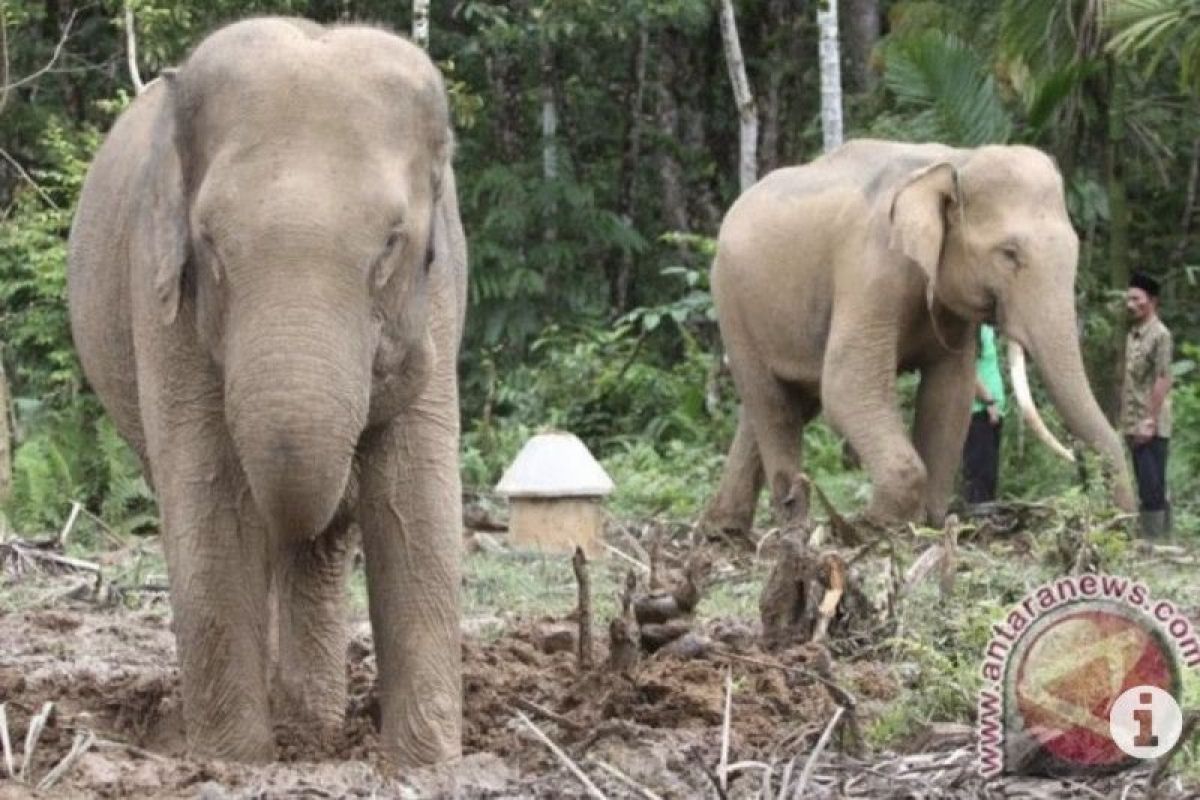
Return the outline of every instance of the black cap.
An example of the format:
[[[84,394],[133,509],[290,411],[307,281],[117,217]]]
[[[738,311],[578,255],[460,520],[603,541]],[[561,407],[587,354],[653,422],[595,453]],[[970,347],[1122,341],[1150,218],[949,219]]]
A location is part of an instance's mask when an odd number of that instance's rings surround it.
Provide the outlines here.
[[[1135,273],[1130,279],[1129,288],[1137,288],[1144,291],[1153,298],[1158,298],[1160,289],[1159,281],[1143,273]]]

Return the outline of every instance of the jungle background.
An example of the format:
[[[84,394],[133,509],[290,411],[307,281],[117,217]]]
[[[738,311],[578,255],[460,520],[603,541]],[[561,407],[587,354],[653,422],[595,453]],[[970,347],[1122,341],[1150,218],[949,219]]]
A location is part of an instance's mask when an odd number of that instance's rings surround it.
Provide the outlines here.
[[[470,247],[470,307],[461,363],[464,488],[484,498],[523,443],[542,427],[566,428],[581,437],[615,478],[611,516],[645,544],[649,528],[680,532],[696,520],[714,490],[736,420],[737,400],[722,359],[706,276],[721,215],[739,193],[739,122],[715,0],[446,0],[431,3],[429,50],[446,76],[455,121],[460,202]],[[841,0],[839,8],[844,134],[956,144],[1027,143],[1053,153],[1064,175],[1069,209],[1081,240],[1077,294],[1085,356],[1094,391],[1110,414],[1116,414],[1119,355],[1126,328],[1122,297],[1131,270],[1146,270],[1163,282],[1162,316],[1175,335],[1175,427],[1169,468],[1177,537],[1191,546],[1200,509],[1200,238],[1195,233],[1200,160],[1200,4],[1189,0]],[[165,613],[155,504],[134,460],[83,380],[68,331],[65,292],[66,243],[78,190],[102,136],[135,93],[128,60],[127,25],[134,20],[140,74],[148,82],[215,26],[250,14],[297,13],[323,22],[367,20],[409,32],[413,4],[367,0],[42,0],[0,0],[0,354],[11,397],[4,405],[12,434],[12,480],[0,509],[0,543],[55,534],[58,549],[95,563],[127,617]],[[1097,566],[1145,580],[1200,619],[1194,559],[1139,555],[1115,527],[1092,463],[1082,476],[1032,440],[1011,410],[1004,431],[1001,497],[1036,504],[1029,535],[973,544],[962,552],[957,587],[920,586],[879,649],[855,654],[855,668],[879,658],[894,685],[886,710],[869,716],[868,741],[887,747],[932,721],[973,718],[978,662],[995,619],[1033,585],[1083,563],[1061,553],[1064,536],[1087,539]],[[816,157],[823,147],[817,0],[740,0],[733,5],[757,120],[756,174]],[[570,611],[576,595],[564,560],[483,550],[465,562],[464,622]],[[42,658],[57,669],[65,622],[44,612],[66,602],[61,585],[21,579],[0,583],[0,617],[12,614],[5,647],[23,677]],[[806,431],[806,470],[843,513],[861,507],[870,492],[865,476],[848,462],[840,439],[820,421]],[[767,565],[729,568],[703,598],[702,619],[753,619]],[[107,631],[108,609],[87,586],[70,624]],[[618,561],[597,571],[597,611],[611,612],[624,566]],[[892,562],[913,562],[942,532],[917,530],[892,548]],[[168,633],[157,629],[156,646],[142,654],[156,677],[171,659]],[[77,676],[63,683],[29,681],[29,698],[78,693]],[[365,615],[364,583],[357,573],[350,586],[356,615]],[[1066,433],[1043,394],[1041,408],[1060,437]],[[1200,705],[1200,684],[1188,673],[1188,706]],[[1200,775],[1200,755],[1190,746],[1184,771]],[[23,563],[14,544],[0,567]],[[906,401],[915,390],[911,375],[900,382]]]
[[[432,3],[430,51],[447,75],[458,139],[457,166],[464,222],[470,240],[470,320],[461,356],[464,483],[489,488],[531,432],[548,425],[576,432],[617,479],[616,510],[695,516],[713,489],[735,420],[736,400],[720,355],[707,281],[711,244],[723,212],[737,195],[738,119],[723,53],[715,3],[704,0],[462,0]],[[1028,142],[1054,154],[1065,175],[1070,211],[1082,241],[1078,288],[1085,351],[1094,388],[1110,412],[1116,402],[1116,362],[1126,326],[1119,296],[1131,269],[1147,270],[1165,284],[1162,315],[1175,334],[1177,431],[1171,454],[1171,486],[1185,528],[1200,473],[1200,381],[1193,369],[1200,323],[1200,241],[1193,235],[1200,140],[1200,9],[1186,0],[958,0],[954,2],[842,0],[840,29],[846,134],[973,145],[988,142]],[[132,460],[82,380],[70,341],[64,298],[65,245],[76,195],[100,137],[134,94],[126,61],[125,6],[115,2],[5,0],[6,68],[0,114],[0,331],[15,433],[13,483],[5,511],[15,529],[56,527],[76,499],[123,529],[154,528],[154,507]],[[821,153],[819,70],[815,1],[748,0],[736,4],[739,34],[759,120],[758,174]],[[131,4],[144,79],[183,59],[192,43],[222,23],[248,14],[299,13],[321,21],[368,20],[409,31],[410,4],[359,0],[136,0]],[[1025,439],[1012,413],[1005,434],[1002,492],[1007,497],[1036,498],[1073,490],[1079,477]],[[862,475],[846,468],[838,438],[820,424],[808,432],[807,467],[843,504],[861,503],[866,490]]]
[[[446,73],[456,119],[461,206],[470,243],[470,319],[461,361],[465,483],[490,487],[531,431],[550,425],[574,431],[600,456],[618,482],[617,509],[695,515],[713,488],[735,419],[736,399],[724,371],[706,282],[712,241],[723,211],[737,195],[738,125],[714,3],[703,0],[522,0],[504,3],[465,0],[432,4],[430,51]],[[1115,404],[1117,355],[1125,334],[1120,292],[1131,269],[1147,270],[1165,284],[1162,315],[1175,334],[1177,436],[1172,448],[1171,487],[1178,503],[1195,494],[1200,465],[1200,385],[1192,368],[1200,325],[1200,242],[1192,234],[1200,143],[1200,9],[1184,0],[902,2],[842,0],[841,29],[846,134],[951,143],[1022,142],[1048,149],[1063,168],[1072,216],[1082,240],[1078,287],[1085,347],[1094,388],[1110,410]],[[13,485],[5,511],[16,529],[56,525],[75,499],[126,529],[153,525],[153,507],[132,461],[87,389],[71,347],[64,300],[65,243],[77,192],[100,137],[133,94],[126,62],[124,7],[121,3],[8,0],[3,5],[8,54],[0,130],[0,340],[11,392],[15,442]],[[758,173],[810,159],[821,152],[816,3],[802,0],[750,0],[737,4],[738,27],[759,118]],[[141,70],[147,79],[184,58],[190,45],[219,24],[249,14],[298,13],[323,21],[362,19],[410,30],[409,4],[355,0],[217,0],[205,3],[139,0],[132,4]],[[1012,497],[1038,497],[1071,489],[1077,476],[1025,441],[1014,418],[1005,429],[1003,493]],[[863,481],[844,468],[840,442],[817,425],[807,436],[807,466],[847,503],[862,499]],[[544,126],[548,103],[557,124],[552,132]]]

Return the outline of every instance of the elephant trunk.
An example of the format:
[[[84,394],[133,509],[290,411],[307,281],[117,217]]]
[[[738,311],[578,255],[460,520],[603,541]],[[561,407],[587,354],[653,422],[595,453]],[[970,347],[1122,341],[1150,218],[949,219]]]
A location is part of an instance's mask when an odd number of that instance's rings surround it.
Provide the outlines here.
[[[1122,510],[1133,511],[1134,503],[1124,450],[1120,438],[1104,416],[1090,388],[1076,334],[1075,314],[1045,315],[1038,321],[1043,328],[1030,327],[1027,331],[1027,344],[1054,404],[1071,432],[1099,453],[1106,462],[1111,476],[1111,489],[1114,501]],[[1052,326],[1054,330],[1044,330],[1044,326]]]
[[[366,424],[370,381],[369,354],[342,319],[317,320],[312,313],[298,314],[293,308],[288,315],[258,313],[256,319],[300,319],[300,324],[256,323],[248,326],[231,342],[226,363],[226,411],[235,446],[255,502],[274,535],[289,539],[309,539],[323,532],[336,513],[350,479],[355,446]]]

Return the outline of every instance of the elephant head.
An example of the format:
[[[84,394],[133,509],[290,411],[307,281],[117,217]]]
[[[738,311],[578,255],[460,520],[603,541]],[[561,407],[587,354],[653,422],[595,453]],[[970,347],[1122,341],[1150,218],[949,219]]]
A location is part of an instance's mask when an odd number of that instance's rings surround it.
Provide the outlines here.
[[[1028,351],[1039,368],[1053,402],[1072,433],[1102,454],[1112,472],[1114,501],[1125,510],[1134,508],[1121,440],[1105,418],[1090,389],[1080,351],[1074,291],[1079,243],[1065,207],[1062,179],[1050,158],[1036,149],[1017,146],[989,146],[970,151],[955,151],[943,161],[914,171],[891,198],[891,248],[902,252],[924,270],[930,307],[937,301],[964,319],[995,324],[1009,339],[1014,393],[1033,429],[1061,454],[1070,453],[1049,434],[1033,406],[1024,369],[1024,351]]]
[[[437,231],[443,183],[449,183],[450,133],[447,104],[439,76],[417,48],[374,29],[347,30],[344,35],[361,37],[361,61],[352,69],[310,47],[298,67],[296,39],[320,35],[321,27],[299,22],[253,29],[253,37],[237,25],[208,38],[165,83],[166,98],[148,168],[154,196],[142,250],[153,257],[158,317],[163,325],[195,325],[195,337],[222,377],[226,421],[255,502],[273,524],[292,536],[314,536],[329,523],[348,487],[355,448],[365,429],[393,417],[422,386],[434,356],[427,326],[427,285],[446,232]],[[325,75],[320,84],[310,80],[313,69]]]

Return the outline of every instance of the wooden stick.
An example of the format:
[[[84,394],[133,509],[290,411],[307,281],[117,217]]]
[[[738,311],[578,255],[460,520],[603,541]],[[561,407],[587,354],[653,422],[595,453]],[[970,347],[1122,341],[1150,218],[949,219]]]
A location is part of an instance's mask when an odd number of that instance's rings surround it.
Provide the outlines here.
[[[786,794],[796,762],[801,754],[798,751],[789,761],[783,773],[777,798],[780,800],[786,800]],[[771,800],[768,796],[767,800]]]
[[[518,711],[517,716],[535,735],[583,785],[590,796],[599,800],[607,800],[607,798],[574,761],[551,740],[522,712]]]
[[[648,556],[649,564],[648,591],[653,592],[661,588],[660,564],[661,558],[661,530],[655,526]]]
[[[96,738],[92,731],[88,730],[83,732],[77,733],[71,749],[60,761],[37,785],[38,791],[46,791],[59,781],[92,746]]]
[[[9,778],[15,778],[16,774],[14,766],[12,749],[7,722],[6,710],[6,704],[0,702],[0,745],[3,749],[4,764]]]
[[[621,550],[605,542],[604,546],[607,551],[623,559],[644,572],[649,573],[650,568],[645,564]]]
[[[96,738],[92,746],[96,748],[123,749],[128,753],[137,757],[161,762],[165,762],[171,760],[163,756],[128,743],[100,738]]]
[[[22,783],[27,782],[29,769],[39,739],[53,709],[54,703],[49,701],[44,704],[40,713],[32,719],[25,739],[24,754],[19,778]]]
[[[778,669],[785,672],[791,672],[816,681],[825,686],[836,703],[852,712],[856,707],[856,700],[852,694],[831,680],[814,671],[797,666],[780,664],[740,655],[718,648],[714,648],[713,653],[729,659],[759,666]]]
[[[802,800],[805,790],[814,770],[817,759],[828,743],[836,726],[845,711],[844,707],[838,706],[810,755],[801,774],[793,797],[797,800]]]
[[[66,522],[60,532],[57,540],[60,547],[65,548],[68,538],[75,524],[82,509],[82,504],[77,501],[73,501],[71,511]]]
[[[728,788],[727,774],[732,706],[732,696],[733,684],[731,667],[727,667],[726,684],[720,756],[718,771],[721,791],[726,792]]]
[[[662,797],[643,785],[635,781],[627,775],[615,767],[593,756],[589,755],[588,760],[599,768],[638,793],[647,800],[662,800]]]
[[[593,662],[593,653],[591,623],[590,579],[587,568],[587,559],[582,548],[577,546],[572,561],[574,571],[578,587],[578,623],[577,662],[580,670],[590,669]]]
[[[813,642],[821,642],[826,636],[828,627],[832,620],[845,590],[846,582],[846,566],[840,557],[831,552],[822,558],[828,574],[830,588],[826,591],[818,609],[818,617],[813,637]]]
[[[578,732],[584,729],[584,726],[560,714],[524,698],[518,697],[512,699],[513,706],[544,718],[557,724],[573,732]]]
[[[26,558],[54,563],[81,571],[86,571],[99,574],[101,569],[98,564],[42,550],[28,545],[19,541],[13,541],[4,543],[4,547],[13,550],[21,556]]]

